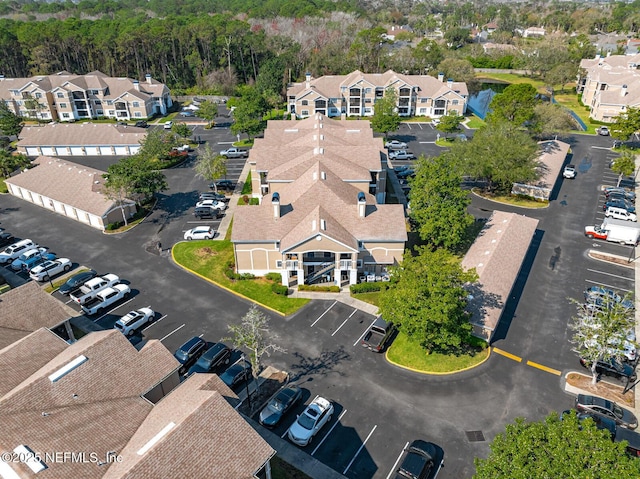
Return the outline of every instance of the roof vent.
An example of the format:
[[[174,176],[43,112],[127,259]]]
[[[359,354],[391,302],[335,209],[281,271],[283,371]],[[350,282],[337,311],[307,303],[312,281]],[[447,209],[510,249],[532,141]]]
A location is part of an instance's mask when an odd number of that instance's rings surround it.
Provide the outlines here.
[[[326,172],[322,171],[320,175],[320,176],[322,180],[326,180]]]
[[[150,449],[175,427],[176,424],[173,422],[171,422],[166,426],[157,434],[150,440],[141,448],[136,453],[141,456],[145,454]]]
[[[68,374],[88,360],[87,356],[81,355],[76,358],[70,362],[50,375],[49,374],[49,379],[52,383],[57,381]]]
[[[320,224],[321,224],[321,228],[322,230],[326,230],[326,221],[323,219],[321,219]]]

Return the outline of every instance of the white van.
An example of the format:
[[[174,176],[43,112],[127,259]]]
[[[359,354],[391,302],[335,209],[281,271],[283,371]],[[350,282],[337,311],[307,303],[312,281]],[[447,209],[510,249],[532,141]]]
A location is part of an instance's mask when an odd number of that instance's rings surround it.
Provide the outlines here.
[[[0,255],[0,264],[6,264],[12,261],[28,250],[33,249],[39,246],[29,239],[25,239],[15,243],[4,250]]]
[[[622,208],[614,207],[608,207],[605,213],[605,217],[611,217],[615,219],[630,221],[636,222],[637,218],[635,213],[631,213],[626,210]]]

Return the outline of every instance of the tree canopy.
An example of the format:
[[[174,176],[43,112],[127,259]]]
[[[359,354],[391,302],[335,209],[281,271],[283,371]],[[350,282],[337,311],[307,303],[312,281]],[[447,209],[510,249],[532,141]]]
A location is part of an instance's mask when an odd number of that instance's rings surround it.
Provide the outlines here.
[[[396,131],[400,125],[401,119],[397,111],[396,112],[397,96],[394,89],[389,88],[385,93],[384,97],[377,100],[374,105],[374,113],[371,119],[371,127],[376,132],[384,134],[385,138],[389,132]]]
[[[12,112],[4,101],[0,101],[0,130],[4,135],[11,136],[18,135],[22,129],[24,123],[22,118],[16,115]]]
[[[197,176],[207,181],[214,182],[214,189],[217,194],[217,186],[215,181],[226,175],[227,169],[227,158],[214,152],[211,148],[209,144],[206,144],[202,153],[198,157],[194,166],[194,170]]]
[[[4,148],[0,148],[0,177],[8,178],[15,170],[26,167],[30,165],[30,160],[25,156],[21,154],[13,154]]]
[[[636,167],[636,157],[634,153],[627,150],[622,153],[619,157],[614,160],[611,166],[611,170],[619,175],[617,182],[617,186],[619,186],[624,176],[630,176],[634,174]]]
[[[266,127],[266,123],[263,119],[264,114],[268,111],[269,107],[264,98],[256,88],[247,86],[241,89],[241,96],[235,103],[235,109],[233,112],[234,122],[231,126],[231,130],[234,134],[245,133],[251,138],[262,132]]]
[[[490,107],[490,112],[487,116],[487,122],[493,122],[506,121],[514,123],[517,126],[521,126],[526,122],[532,120],[534,116],[534,108],[537,103],[536,97],[537,91],[531,84],[525,83],[520,84],[512,84],[506,87],[502,93],[496,95],[491,102]]]
[[[640,131],[640,108],[628,108],[627,110],[614,118],[614,122],[611,126],[611,136],[620,140],[628,140],[633,135]]]

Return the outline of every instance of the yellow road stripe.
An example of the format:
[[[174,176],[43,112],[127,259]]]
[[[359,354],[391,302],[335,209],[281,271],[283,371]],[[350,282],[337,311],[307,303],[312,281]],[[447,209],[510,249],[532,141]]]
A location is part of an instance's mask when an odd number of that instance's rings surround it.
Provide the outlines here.
[[[556,375],[559,376],[561,375],[561,371],[548,367],[545,366],[535,362],[529,361],[527,361],[527,365]]]
[[[504,356],[513,360],[517,362],[521,362],[522,358],[507,352],[495,347],[493,347],[493,351],[498,354]]]

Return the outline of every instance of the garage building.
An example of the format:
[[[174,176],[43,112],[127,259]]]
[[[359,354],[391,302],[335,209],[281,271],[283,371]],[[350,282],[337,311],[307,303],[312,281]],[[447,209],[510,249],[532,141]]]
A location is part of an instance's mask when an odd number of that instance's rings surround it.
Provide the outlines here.
[[[17,148],[19,152],[31,157],[43,156],[128,156],[138,153],[141,147],[140,142],[147,136],[144,128],[122,125],[85,123],[79,124],[63,124],[54,123],[41,126],[24,128],[20,134]]]

